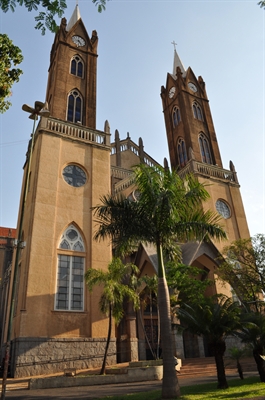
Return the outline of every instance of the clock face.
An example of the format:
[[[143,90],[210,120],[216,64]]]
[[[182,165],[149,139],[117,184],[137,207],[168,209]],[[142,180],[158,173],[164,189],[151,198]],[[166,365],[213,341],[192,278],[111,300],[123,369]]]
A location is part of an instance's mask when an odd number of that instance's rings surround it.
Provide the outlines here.
[[[189,81],[188,86],[193,92],[197,92],[197,88],[195,84],[191,82],[190,83]]]
[[[230,218],[231,214],[230,208],[229,207],[226,202],[223,201],[219,199],[219,200],[216,201],[216,209],[219,214],[224,218],[226,219]]]
[[[169,98],[173,98],[174,94],[175,94],[176,88],[175,87],[171,87],[168,94]]]
[[[84,39],[81,37],[77,35],[75,35],[72,37],[72,41],[77,45],[75,46],[80,47],[85,46],[86,43]]]
[[[70,164],[63,169],[63,179],[71,186],[75,187],[79,187],[83,186],[86,182],[86,175],[85,171],[76,165],[72,164]]]

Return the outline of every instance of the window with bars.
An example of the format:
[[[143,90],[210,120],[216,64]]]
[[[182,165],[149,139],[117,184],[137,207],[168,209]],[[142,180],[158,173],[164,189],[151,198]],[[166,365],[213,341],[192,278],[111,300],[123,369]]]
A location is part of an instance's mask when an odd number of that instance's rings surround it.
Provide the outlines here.
[[[82,237],[75,226],[71,225],[66,230],[61,237],[59,247],[59,252],[65,251],[65,254],[58,254],[57,286],[56,288],[55,305],[55,310],[78,311],[84,311],[84,283],[85,261],[85,257],[78,255],[72,255],[73,251],[84,252],[85,249]],[[71,254],[67,254],[67,252],[71,251]]]

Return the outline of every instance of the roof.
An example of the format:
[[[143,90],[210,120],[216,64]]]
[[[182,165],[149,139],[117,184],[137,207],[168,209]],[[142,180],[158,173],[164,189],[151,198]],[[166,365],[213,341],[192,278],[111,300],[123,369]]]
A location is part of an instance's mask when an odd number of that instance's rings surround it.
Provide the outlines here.
[[[0,237],[3,238],[15,238],[16,236],[16,230],[15,228],[1,227],[0,228]]]
[[[75,24],[81,17],[79,9],[78,4],[76,4],[74,11],[66,27],[66,31],[70,31],[71,29]]]
[[[176,50],[177,49],[174,49],[174,53],[173,68],[173,75],[176,75],[176,70],[178,66],[180,68],[183,75],[184,76],[186,75],[186,71],[182,62]]]

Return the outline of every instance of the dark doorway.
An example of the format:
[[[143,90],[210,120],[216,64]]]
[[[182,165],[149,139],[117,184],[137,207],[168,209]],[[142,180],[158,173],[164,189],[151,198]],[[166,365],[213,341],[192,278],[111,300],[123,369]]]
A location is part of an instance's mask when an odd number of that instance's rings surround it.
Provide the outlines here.
[[[184,331],[183,335],[183,339],[184,349],[185,358],[196,358],[200,357],[199,350],[198,339],[197,335],[195,335],[191,333],[188,331]]]

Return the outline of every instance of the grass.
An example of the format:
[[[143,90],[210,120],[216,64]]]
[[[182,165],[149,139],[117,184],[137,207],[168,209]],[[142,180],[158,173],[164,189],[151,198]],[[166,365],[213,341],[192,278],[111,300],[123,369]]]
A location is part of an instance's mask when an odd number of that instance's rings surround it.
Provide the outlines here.
[[[211,383],[188,386],[181,387],[181,397],[177,400],[238,400],[249,399],[253,400],[257,397],[265,397],[265,384],[260,382],[258,377],[253,377],[242,380],[237,379],[229,380],[229,388],[224,390],[217,389],[216,387],[217,383]],[[105,399],[112,400],[161,400],[161,391],[150,391],[152,392],[147,392],[123,395],[121,396],[111,396],[105,397]]]

